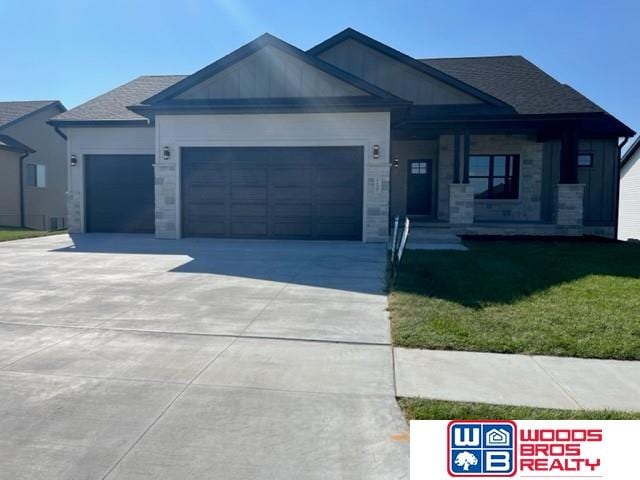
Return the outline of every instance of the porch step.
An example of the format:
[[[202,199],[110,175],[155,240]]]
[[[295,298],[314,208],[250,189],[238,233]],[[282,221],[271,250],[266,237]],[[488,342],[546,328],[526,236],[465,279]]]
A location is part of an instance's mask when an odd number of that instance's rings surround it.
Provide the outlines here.
[[[447,226],[438,225],[436,228],[415,226],[410,230],[407,245],[407,249],[414,250],[468,250],[461,242],[461,239]]]
[[[449,229],[440,228],[436,229],[428,228],[415,227],[410,230],[409,239],[414,240],[419,240],[423,242],[440,243],[446,243],[461,244],[461,239]]]

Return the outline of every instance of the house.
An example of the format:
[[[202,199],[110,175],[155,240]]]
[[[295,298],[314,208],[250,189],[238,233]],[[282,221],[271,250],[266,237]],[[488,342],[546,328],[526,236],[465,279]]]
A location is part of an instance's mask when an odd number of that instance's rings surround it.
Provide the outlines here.
[[[619,224],[618,239],[623,240],[636,240],[640,241],[640,137],[638,137],[628,149],[622,158],[621,166]]]
[[[65,141],[47,124],[48,120],[66,110],[60,101],[20,101],[0,102],[0,135],[5,143],[2,156],[16,157],[0,163],[0,174],[3,191],[0,195],[0,225],[25,227],[45,230],[61,228],[65,225],[66,209],[67,170]]]
[[[70,165],[69,226],[72,232],[153,232],[158,239],[197,236],[350,239],[381,243],[388,239],[390,218],[406,215],[425,225],[448,226],[456,232],[564,235],[598,234],[614,237],[617,217],[618,140],[635,132],[570,87],[555,80],[520,56],[417,60],[349,28],[305,52],[267,33],[190,76],[143,76],[56,117],[49,122],[66,135]]]
[[[0,225],[5,226],[18,227],[22,225],[23,213],[23,185],[21,181],[23,160],[30,154],[35,153],[34,150],[9,136],[0,134]]]

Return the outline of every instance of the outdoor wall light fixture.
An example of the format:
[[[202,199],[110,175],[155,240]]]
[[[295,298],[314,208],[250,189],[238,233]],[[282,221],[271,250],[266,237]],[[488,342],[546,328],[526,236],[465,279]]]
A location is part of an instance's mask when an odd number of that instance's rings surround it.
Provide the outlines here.
[[[398,168],[399,166],[399,158],[395,157],[394,157],[390,165],[394,168]]]
[[[164,146],[163,149],[163,158],[164,160],[168,160],[170,157],[170,150],[169,146]]]
[[[377,144],[373,146],[373,157],[374,159],[378,159],[379,157],[379,144],[378,146]]]
[[[77,156],[74,154],[73,153],[70,157],[70,164],[73,168],[74,167],[77,165]]]

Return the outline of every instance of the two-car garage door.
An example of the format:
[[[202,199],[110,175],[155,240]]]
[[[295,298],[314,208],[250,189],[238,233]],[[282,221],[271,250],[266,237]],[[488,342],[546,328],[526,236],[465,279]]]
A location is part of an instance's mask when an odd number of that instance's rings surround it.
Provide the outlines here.
[[[362,147],[254,147],[208,148],[183,148],[182,153],[182,230],[184,236],[298,238],[313,239],[361,239],[362,233],[363,151]]]
[[[182,227],[182,236],[329,239],[361,239],[363,210],[363,149],[359,147],[219,147],[183,148],[181,153]],[[99,155],[86,157],[86,214],[88,231],[125,232],[152,232],[154,227],[153,156],[125,155]]]

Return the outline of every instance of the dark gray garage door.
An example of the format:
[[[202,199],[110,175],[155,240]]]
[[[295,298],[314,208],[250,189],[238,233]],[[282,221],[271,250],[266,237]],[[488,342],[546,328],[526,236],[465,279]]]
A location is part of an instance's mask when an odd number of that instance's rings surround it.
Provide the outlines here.
[[[89,155],[85,159],[86,213],[87,231],[92,232],[154,233],[154,186],[153,155]]]
[[[359,147],[306,147],[248,148],[183,148],[182,155],[183,236],[256,237],[321,239],[361,239],[363,190],[363,149]]]

